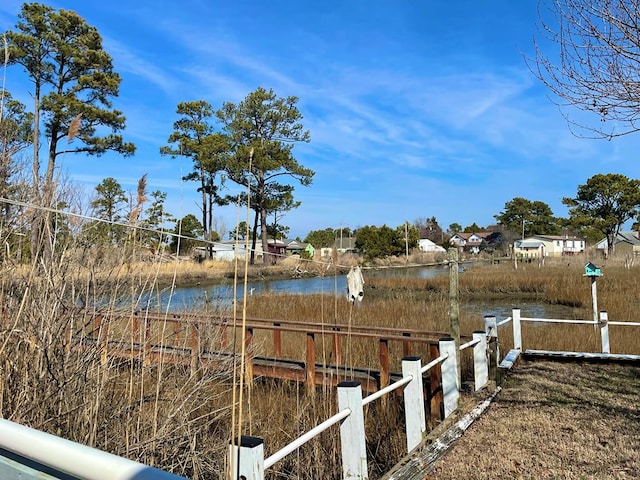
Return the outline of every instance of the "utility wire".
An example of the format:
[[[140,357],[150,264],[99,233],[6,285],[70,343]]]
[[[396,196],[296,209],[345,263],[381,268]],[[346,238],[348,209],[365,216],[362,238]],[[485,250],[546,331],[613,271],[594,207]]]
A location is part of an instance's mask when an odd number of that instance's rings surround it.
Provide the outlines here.
[[[102,223],[154,233],[161,235],[170,235],[177,238],[191,240],[208,245],[228,245],[221,242],[198,238],[185,235],[171,231],[135,225],[123,222],[112,221],[88,215],[63,210],[51,207],[46,207],[41,205],[0,197],[0,203],[5,203],[29,209],[34,209],[90,221]],[[322,261],[310,259],[304,261],[311,263],[325,266],[328,269],[331,265],[335,268],[350,268],[350,265],[344,265],[338,264],[336,258],[330,257],[330,263]],[[282,258],[286,258],[287,254],[269,253],[269,255]],[[244,249],[248,252],[252,251],[257,252],[257,249],[253,249],[246,243]]]

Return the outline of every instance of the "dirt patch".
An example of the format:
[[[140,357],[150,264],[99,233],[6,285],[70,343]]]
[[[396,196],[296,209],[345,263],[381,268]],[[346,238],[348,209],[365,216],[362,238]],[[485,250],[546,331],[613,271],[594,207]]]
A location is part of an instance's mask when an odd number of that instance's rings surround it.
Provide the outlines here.
[[[541,361],[523,361],[505,382],[502,391],[486,414],[475,423],[436,466],[426,479],[433,479],[634,479],[640,478],[640,410],[637,405],[640,394],[640,366]]]

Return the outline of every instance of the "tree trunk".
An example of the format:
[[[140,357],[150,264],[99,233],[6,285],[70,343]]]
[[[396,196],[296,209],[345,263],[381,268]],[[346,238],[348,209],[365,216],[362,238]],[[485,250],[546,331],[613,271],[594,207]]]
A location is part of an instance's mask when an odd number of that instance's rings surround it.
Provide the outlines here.
[[[200,167],[200,179],[201,183],[202,203],[202,223],[204,234],[204,238],[207,239],[209,230],[208,231],[207,217],[208,219],[207,212],[207,198],[204,171],[201,165]]]
[[[271,263],[271,256],[269,253],[269,248],[267,226],[267,213],[265,208],[261,206],[260,210],[261,232],[261,236],[263,248],[263,262],[265,265]],[[274,247],[275,249],[275,242]]]
[[[257,239],[258,216],[258,212],[256,210],[254,217],[254,224],[252,230],[252,245],[250,257],[250,263],[252,266],[255,262],[255,255]],[[263,259],[264,257],[264,251],[263,253]]]
[[[213,237],[212,236],[213,214],[214,196],[212,193],[208,193],[208,219],[209,237],[209,241],[211,242]],[[209,243],[208,246],[209,258],[213,258],[213,244]]]

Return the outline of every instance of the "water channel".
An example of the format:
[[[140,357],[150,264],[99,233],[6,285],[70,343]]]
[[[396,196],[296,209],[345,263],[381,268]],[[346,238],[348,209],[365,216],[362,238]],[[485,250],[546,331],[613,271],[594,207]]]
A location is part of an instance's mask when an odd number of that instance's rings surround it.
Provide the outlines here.
[[[227,306],[232,302],[234,286],[230,283],[205,285],[167,289],[158,293],[145,295],[139,299],[140,308],[148,307],[154,309],[173,311],[186,311],[195,309],[205,304]],[[248,295],[274,294],[327,294],[346,295],[347,289],[346,275],[284,279],[269,279],[248,282],[247,287]],[[564,318],[571,314],[571,307],[551,305],[535,300],[520,301],[514,306],[512,300],[506,299],[502,301],[490,300],[485,301],[475,300],[471,303],[463,303],[460,308],[478,315],[494,315],[500,319],[511,315],[511,309],[517,307],[521,309],[523,317]],[[363,270],[364,279],[376,276],[395,277],[430,278],[448,273],[448,266],[425,266],[423,267],[371,269]],[[237,287],[236,299],[241,300],[245,291],[241,281]],[[463,275],[465,267],[461,265],[460,271]]]

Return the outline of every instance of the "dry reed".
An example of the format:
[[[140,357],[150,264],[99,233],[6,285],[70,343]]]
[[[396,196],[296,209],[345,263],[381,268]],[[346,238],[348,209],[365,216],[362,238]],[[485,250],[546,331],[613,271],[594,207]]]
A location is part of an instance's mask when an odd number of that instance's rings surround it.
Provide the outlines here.
[[[177,282],[182,284],[228,281],[229,265],[213,262],[124,262],[118,253],[107,248],[96,251],[71,248],[60,254],[58,261],[26,271],[24,267],[5,263],[0,288],[2,319],[0,338],[0,412],[3,417],[194,478],[224,478],[227,446],[231,435],[232,362],[221,362],[215,369],[186,365],[164,366],[137,360],[104,359],[96,348],[78,348],[94,327],[79,305],[95,305],[99,300],[106,310],[113,309],[124,296],[140,297]],[[248,298],[248,316],[355,325],[374,325],[442,331],[448,331],[448,279],[444,276],[431,279],[394,278],[390,279],[367,278],[364,302],[356,308],[335,292],[319,295],[255,296]],[[460,277],[461,305],[479,298],[492,298],[512,304],[523,298],[571,306],[574,318],[590,318],[590,288],[582,273],[583,261],[575,258],[568,264],[520,265],[517,271],[509,264],[465,268]],[[245,401],[245,432],[266,439],[267,456],[330,416],[335,410],[335,390],[319,388],[314,396],[305,396],[302,385],[256,378]],[[392,400],[383,408],[378,404],[367,407],[367,442],[372,480],[379,477],[403,455],[404,437],[397,425],[402,422],[402,402]],[[269,478],[339,478],[339,441],[334,430],[309,443],[270,470]],[[610,264],[602,267],[605,274],[598,282],[600,306],[608,310],[610,320],[636,320],[638,269]],[[591,327],[539,327],[526,325],[523,332],[527,348],[570,349],[598,349],[598,338]],[[377,369],[377,349],[367,342],[352,337],[344,342],[343,364]],[[149,330],[150,342],[162,344],[180,338],[185,348],[189,347],[187,329],[175,330],[171,322],[161,322]],[[317,275],[330,273],[327,265],[301,264],[294,260],[275,269],[259,268],[257,275],[291,275],[295,270]],[[640,353],[639,338],[611,328],[612,348],[627,353]],[[461,331],[465,334],[484,327],[478,312],[461,309]],[[303,358],[299,336],[284,333],[283,338],[284,357]],[[202,349],[214,349],[223,344],[219,328],[202,328]],[[131,341],[131,325],[110,326],[109,340]],[[255,334],[255,354],[272,354],[270,334]],[[318,362],[332,363],[330,340],[318,339]],[[400,346],[392,346],[393,369],[399,368]],[[214,308],[200,314],[214,317],[224,314]],[[229,338],[228,349],[237,348],[237,339]],[[416,346],[416,353],[426,358],[429,352]],[[71,329],[75,334],[72,342],[65,333]],[[509,334],[500,348],[509,348]]]

